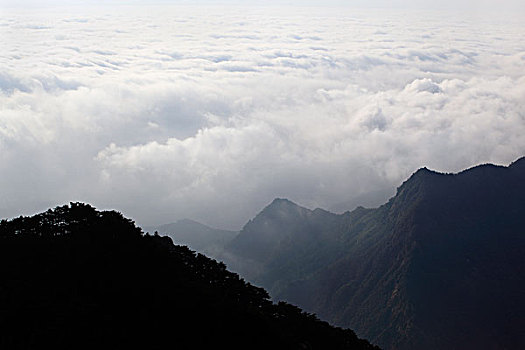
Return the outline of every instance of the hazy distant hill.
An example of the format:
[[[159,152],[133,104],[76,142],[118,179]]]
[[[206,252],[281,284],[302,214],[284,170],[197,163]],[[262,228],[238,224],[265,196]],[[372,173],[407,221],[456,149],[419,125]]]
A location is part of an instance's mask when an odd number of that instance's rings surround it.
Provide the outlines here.
[[[239,232],[234,231],[222,230],[213,228],[189,219],[184,219],[176,222],[155,227],[146,227],[145,230],[151,233],[156,231],[161,235],[166,235],[170,237],[175,244],[187,245],[190,248],[199,252],[202,252],[212,256],[223,249],[225,245],[231,241]]]
[[[226,251],[222,257],[232,269],[256,284],[267,286],[271,292],[272,296],[278,297],[280,286],[301,278],[324,266],[334,258],[330,253],[336,248],[337,240],[335,236],[341,229],[339,215],[333,214],[321,209],[309,210],[285,199],[276,199],[252,220],[248,222],[237,237],[227,246]]]
[[[227,264],[250,280],[268,289],[274,298],[290,301],[336,324],[355,329],[359,334],[388,349],[524,349],[525,343],[525,157],[508,166],[481,165],[457,174],[441,174],[424,168],[419,170],[398,188],[396,195],[381,207],[374,209],[358,208],[350,213],[335,215],[319,209],[311,211],[286,200],[275,200],[243,228],[241,232],[228,246],[223,258]]]
[[[266,292],[245,282],[237,275],[228,271],[224,265],[181,246],[174,246],[170,238],[146,235],[130,221],[117,212],[99,212],[85,204],[73,203],[38,215],[0,222],[0,345],[1,349],[172,349],[375,349],[367,341],[359,340],[352,331],[333,327],[287,303],[272,304]]]

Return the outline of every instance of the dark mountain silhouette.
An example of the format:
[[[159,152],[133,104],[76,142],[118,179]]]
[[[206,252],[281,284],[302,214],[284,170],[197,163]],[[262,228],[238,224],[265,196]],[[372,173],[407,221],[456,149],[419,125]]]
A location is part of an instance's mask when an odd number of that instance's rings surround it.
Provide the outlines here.
[[[187,219],[183,219],[176,222],[155,227],[145,227],[146,231],[153,233],[157,231],[161,235],[166,235],[170,237],[174,243],[188,246],[191,249],[209,256],[215,256],[219,252],[223,250],[225,245],[231,241],[238,233],[237,231],[233,231],[216,229],[192,220]]]
[[[265,290],[248,284],[236,274],[227,271],[225,265],[198,254],[183,246],[175,246],[168,237],[146,235],[130,221],[117,212],[111,211],[100,212],[85,204],[74,203],[30,217],[0,221],[0,348],[5,349],[35,349],[39,348],[62,349],[119,349],[132,348],[155,349],[165,348],[188,349],[374,349],[367,341],[359,340],[352,331],[335,328],[288,303],[272,304]]]
[[[525,349],[525,185],[525,157],[508,166],[481,165],[457,174],[442,174],[424,168],[419,170],[397,189],[396,195],[379,208],[367,209],[361,207],[338,216],[319,209],[311,211],[286,200],[276,200],[245,226],[241,232],[228,246],[222,258],[231,267],[249,280],[267,289],[274,299],[289,301],[337,325],[355,329],[357,333],[387,349]]]

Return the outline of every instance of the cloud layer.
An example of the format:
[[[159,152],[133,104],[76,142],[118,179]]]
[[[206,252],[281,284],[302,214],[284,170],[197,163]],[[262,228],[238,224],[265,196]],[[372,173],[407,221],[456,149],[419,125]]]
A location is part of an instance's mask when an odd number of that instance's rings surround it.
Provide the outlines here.
[[[17,11],[0,19],[2,50],[0,60],[0,217],[29,213],[72,200],[88,201],[101,208],[117,208],[143,224],[159,224],[187,217],[220,227],[237,228],[275,197],[287,197],[309,207],[330,207],[377,190],[391,191],[421,165],[442,171],[455,171],[484,161],[506,164],[525,153],[525,21],[453,17],[417,12],[404,13],[339,10],[297,10],[167,7],[106,8],[72,13]]]

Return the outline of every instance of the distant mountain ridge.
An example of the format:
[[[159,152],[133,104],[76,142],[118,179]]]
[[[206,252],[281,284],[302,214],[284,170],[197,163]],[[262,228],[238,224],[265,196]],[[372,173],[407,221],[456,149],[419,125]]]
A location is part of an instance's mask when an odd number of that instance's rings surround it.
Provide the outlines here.
[[[157,232],[162,235],[167,235],[177,244],[187,245],[191,249],[212,256],[216,255],[218,251],[222,251],[225,245],[233,239],[239,232],[213,228],[198,222],[188,219],[183,219],[172,223],[154,227],[144,227],[145,231],[152,233]]]
[[[310,210],[283,199],[276,199],[244,227],[236,238],[228,245],[221,258],[233,269],[251,281],[268,289],[273,298],[290,301],[338,325],[355,329],[358,333],[387,349],[510,349],[525,348],[525,255],[525,158],[521,158],[507,167],[484,164],[453,174],[443,174],[424,168],[417,171],[398,188],[395,196],[382,206],[374,209],[359,208],[339,216],[319,209]]]

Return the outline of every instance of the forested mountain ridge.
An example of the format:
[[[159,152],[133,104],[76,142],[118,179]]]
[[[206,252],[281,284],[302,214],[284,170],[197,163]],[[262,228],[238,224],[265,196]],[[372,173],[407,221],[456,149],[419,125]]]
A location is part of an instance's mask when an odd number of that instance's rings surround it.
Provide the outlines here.
[[[371,209],[359,208],[341,215],[302,208],[290,202],[283,207],[283,200],[274,201],[246,226],[227,248],[223,261],[248,279],[266,288],[275,299],[287,300],[338,325],[355,329],[359,334],[388,349],[504,349],[525,348],[525,266],[525,158],[521,158],[507,167],[485,164],[454,174],[441,174],[422,167],[398,188],[395,196],[379,208]],[[263,237],[268,237],[268,228],[272,228],[272,244],[265,244]]]
[[[248,284],[236,274],[227,271],[225,265],[181,246],[175,246],[168,237],[146,235],[130,221],[115,211],[100,212],[86,204],[73,203],[30,217],[0,221],[0,346],[7,349],[28,348],[114,348],[141,347],[155,349],[172,347],[182,349],[226,347],[232,349],[376,349],[366,341],[358,339],[352,331],[335,328],[292,305],[285,303],[273,304],[265,290]]]

